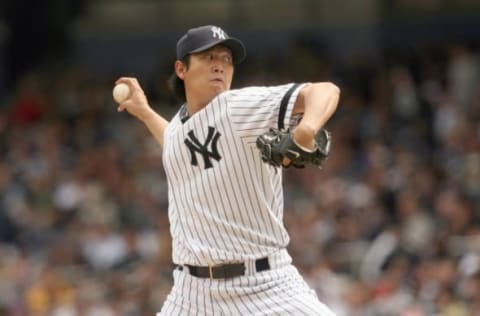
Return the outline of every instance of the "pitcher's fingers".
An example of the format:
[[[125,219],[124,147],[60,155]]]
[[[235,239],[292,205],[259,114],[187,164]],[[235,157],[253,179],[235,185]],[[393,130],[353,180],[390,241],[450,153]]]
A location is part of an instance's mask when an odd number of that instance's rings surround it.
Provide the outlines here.
[[[138,84],[138,82],[136,78],[132,77],[119,77],[115,82],[115,84],[124,83],[128,84],[129,85],[134,84]]]
[[[286,168],[288,168],[292,162],[292,160],[289,160],[291,159],[285,157],[282,162],[282,166]]]
[[[137,91],[142,91],[143,93],[143,90],[138,81],[136,78],[124,77],[122,77],[116,81],[116,84],[123,83],[127,84],[129,86],[131,94],[130,95]]]
[[[117,106],[117,111],[120,112],[124,111],[126,108],[126,102],[122,102],[124,103],[119,104],[118,108]]]

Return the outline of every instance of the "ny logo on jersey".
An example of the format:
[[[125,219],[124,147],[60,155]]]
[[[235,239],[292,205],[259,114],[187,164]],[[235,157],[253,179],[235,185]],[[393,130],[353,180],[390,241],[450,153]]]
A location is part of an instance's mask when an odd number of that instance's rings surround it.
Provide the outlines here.
[[[213,26],[211,29],[212,33],[212,35],[215,39],[216,38],[223,40],[226,39],[226,35],[224,31],[221,28]]]
[[[199,153],[204,161],[204,168],[207,169],[213,167],[211,160],[212,158],[218,161],[222,158],[218,152],[217,145],[218,140],[221,135],[214,127],[208,126],[208,133],[205,142],[202,144],[197,138],[194,134],[193,130],[188,132],[188,138],[185,139],[184,142],[190,151],[191,157],[191,164],[198,167],[197,155],[195,154]]]

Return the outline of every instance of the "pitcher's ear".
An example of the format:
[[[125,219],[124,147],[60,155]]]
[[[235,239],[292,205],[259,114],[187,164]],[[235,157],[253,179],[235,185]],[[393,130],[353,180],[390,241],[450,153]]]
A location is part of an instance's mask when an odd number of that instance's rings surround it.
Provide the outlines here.
[[[176,60],[175,63],[174,68],[175,66],[175,72],[178,77],[183,80],[184,78],[184,73],[185,73],[187,69],[185,64],[181,61],[180,60]]]

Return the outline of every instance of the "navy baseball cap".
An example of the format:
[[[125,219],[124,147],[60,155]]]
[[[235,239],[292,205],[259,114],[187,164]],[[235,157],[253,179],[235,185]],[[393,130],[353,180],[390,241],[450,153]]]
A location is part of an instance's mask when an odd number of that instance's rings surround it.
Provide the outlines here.
[[[179,61],[189,54],[201,52],[220,44],[230,49],[232,54],[233,63],[237,64],[243,61],[246,56],[246,51],[243,43],[239,40],[230,36],[223,30],[219,26],[207,25],[189,29],[178,41],[176,47],[176,57]]]

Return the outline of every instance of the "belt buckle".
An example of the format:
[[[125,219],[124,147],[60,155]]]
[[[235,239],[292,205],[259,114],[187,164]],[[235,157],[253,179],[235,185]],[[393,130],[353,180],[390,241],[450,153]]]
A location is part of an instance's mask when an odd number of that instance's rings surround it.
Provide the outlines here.
[[[208,266],[209,270],[209,276],[210,280],[224,280],[224,278],[222,278],[214,277],[213,268],[215,268],[215,266],[210,265]]]
[[[208,268],[209,266],[209,277],[211,281],[213,278],[213,266],[209,265]]]

